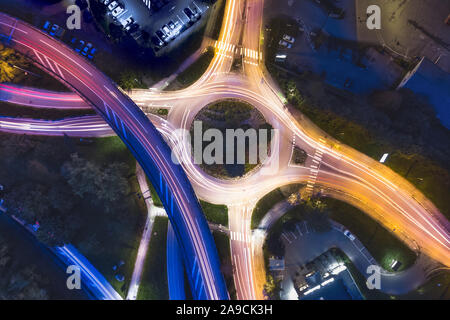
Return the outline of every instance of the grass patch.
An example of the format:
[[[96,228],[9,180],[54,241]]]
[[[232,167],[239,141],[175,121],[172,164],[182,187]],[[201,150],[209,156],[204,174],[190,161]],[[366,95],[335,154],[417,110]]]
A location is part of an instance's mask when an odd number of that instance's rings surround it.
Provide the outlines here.
[[[148,179],[147,177],[146,177],[152,199],[155,206],[163,208],[163,204],[161,200],[154,187]]]
[[[214,48],[209,47],[198,59],[185,70],[179,74],[175,81],[165,89],[168,90],[183,89],[188,87],[194,83],[205,73],[211,62],[214,57]]]
[[[151,239],[142,277],[142,279],[138,294],[138,300],[169,300],[167,274],[166,248],[167,240],[168,217],[156,217],[154,222]]]
[[[220,33],[222,27],[224,14],[225,14],[226,2],[225,0],[218,0],[215,4],[215,6],[219,6],[214,10],[216,10],[215,15],[210,17],[210,24],[208,27],[208,34],[212,39],[217,40],[219,39]]]
[[[208,221],[216,224],[220,224],[224,226],[228,226],[228,210],[227,206],[223,205],[217,205],[209,203],[204,201],[200,201],[201,206],[204,214],[206,218]]]
[[[269,193],[259,200],[254,209],[252,214],[251,223],[251,228],[253,229],[257,228],[259,224],[267,212],[277,203],[284,200],[285,197],[279,188],[277,188]]]
[[[230,242],[229,237],[225,234],[220,232],[214,231],[213,235],[220,259],[221,265],[221,271],[224,276],[228,291],[231,299],[236,301],[236,289],[234,284],[233,271],[231,257],[231,253]]]
[[[341,201],[329,198],[325,198],[321,200],[326,204],[331,219],[343,225],[351,231],[364,245],[379,264],[386,270],[393,271],[390,266],[393,258],[399,261],[403,264],[398,271],[402,271],[412,266],[416,259],[416,254],[406,245],[392,233],[365,213],[354,207]]]

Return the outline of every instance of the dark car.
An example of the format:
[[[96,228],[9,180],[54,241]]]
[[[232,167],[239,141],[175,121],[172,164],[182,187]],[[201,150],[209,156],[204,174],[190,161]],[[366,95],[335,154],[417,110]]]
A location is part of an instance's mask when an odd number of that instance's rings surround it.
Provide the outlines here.
[[[76,52],[79,52],[83,49],[85,45],[85,41],[81,40],[77,40],[76,38],[72,38],[71,43],[72,46]]]
[[[152,36],[151,39],[152,44],[157,48],[162,48],[160,47],[164,46],[164,42],[158,37],[155,35],[156,36]]]
[[[158,30],[155,32],[157,36],[165,42],[166,42],[167,36],[167,35],[160,30]]]
[[[131,24],[133,25],[130,25],[128,30],[126,31],[131,34],[132,34],[139,30],[139,24],[135,23]]]
[[[190,8],[185,8],[183,11],[189,19],[190,20],[192,21],[194,19],[194,15]]]

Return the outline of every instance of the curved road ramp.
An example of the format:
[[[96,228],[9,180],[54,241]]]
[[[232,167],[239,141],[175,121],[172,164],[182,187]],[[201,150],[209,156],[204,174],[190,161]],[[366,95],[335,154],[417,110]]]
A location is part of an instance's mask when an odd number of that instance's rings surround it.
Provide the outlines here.
[[[229,298],[224,279],[220,271],[219,257],[211,234],[197,198],[189,181],[181,166],[174,164],[171,159],[171,151],[159,133],[142,111],[137,107],[133,101],[120,91],[115,83],[100,72],[94,66],[63,43],[43,33],[36,28],[0,12],[0,34],[6,36],[8,45],[27,57],[45,71],[66,84],[75,91],[100,114],[127,146],[144,170],[151,183],[155,186],[170,219],[183,254],[184,262],[194,299],[212,299],[216,300]]]

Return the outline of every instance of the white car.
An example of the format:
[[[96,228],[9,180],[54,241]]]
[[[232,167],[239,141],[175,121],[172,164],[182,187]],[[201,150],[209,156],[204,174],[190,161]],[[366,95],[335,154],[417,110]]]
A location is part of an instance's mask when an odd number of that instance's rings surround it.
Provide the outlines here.
[[[108,10],[111,11],[113,10],[119,5],[117,1],[114,1],[110,3],[108,7]]]
[[[105,5],[108,5],[110,2],[110,0],[104,0],[101,2]]]
[[[284,40],[288,42],[293,44],[295,42],[295,38],[292,37],[286,34],[283,36],[283,40]]]
[[[131,26],[132,23],[134,23],[134,18],[133,20],[132,16],[131,16],[126,19],[124,19],[120,21],[123,27],[126,28],[127,26]]]
[[[124,11],[124,7],[123,7],[119,5],[120,6],[118,6],[112,11],[112,15],[113,17],[117,17],[119,15]]]
[[[344,235],[350,239],[352,241],[356,240],[355,239],[355,236],[351,233],[349,232],[351,231],[347,230],[345,232],[344,230]]]
[[[279,45],[288,49],[292,48],[292,44],[289,43],[283,40],[280,40]]]

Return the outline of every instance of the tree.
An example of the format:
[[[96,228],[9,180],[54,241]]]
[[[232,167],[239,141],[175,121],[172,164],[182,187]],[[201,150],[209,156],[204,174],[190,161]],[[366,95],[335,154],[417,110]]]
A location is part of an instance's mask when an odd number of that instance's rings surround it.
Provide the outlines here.
[[[101,187],[97,189],[97,194],[98,198],[104,200],[108,202],[113,202],[121,199],[125,195],[129,192],[129,185],[125,175],[129,170],[127,164],[115,162],[108,165],[102,173],[101,178],[102,182]]]
[[[270,300],[279,300],[280,298],[281,284],[280,286],[281,282],[280,280],[275,280],[272,275],[268,275],[267,277],[267,281],[264,285],[264,293],[268,296]]]
[[[40,184],[31,182],[27,182],[11,190],[5,197],[5,202],[11,212],[29,223],[34,223],[36,219],[47,215],[50,209],[47,197],[46,187]]]
[[[63,165],[62,170],[63,175],[67,180],[68,183],[71,187],[73,192],[78,196],[83,197],[86,195],[93,195],[97,193],[99,187],[101,187],[101,173],[98,167],[93,163],[85,159],[79,157],[78,154],[71,154],[71,160]]]
[[[16,53],[13,49],[6,47],[0,43],[0,82],[13,82],[16,78],[22,71],[14,66],[18,65],[24,65],[25,61],[23,57]]]

